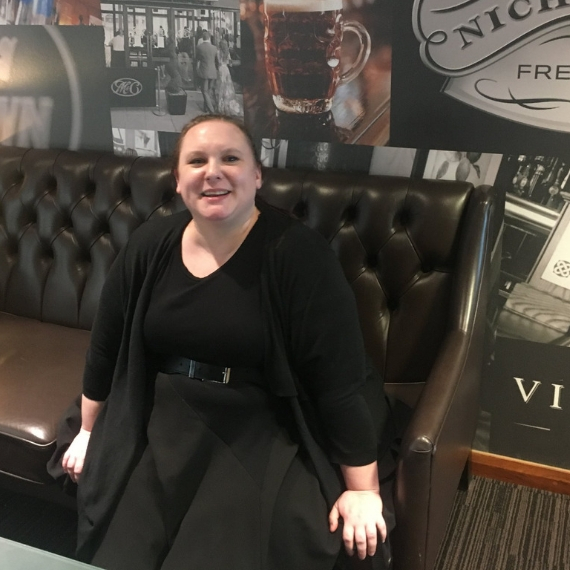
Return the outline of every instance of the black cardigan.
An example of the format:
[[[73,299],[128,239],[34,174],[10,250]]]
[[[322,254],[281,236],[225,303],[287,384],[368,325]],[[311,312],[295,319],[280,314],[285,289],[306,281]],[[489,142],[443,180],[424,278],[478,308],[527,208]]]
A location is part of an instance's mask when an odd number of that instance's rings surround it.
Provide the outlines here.
[[[379,382],[373,390],[374,419],[363,399],[367,373],[363,344],[354,297],[333,251],[322,237],[302,224],[266,206],[261,206],[262,214],[270,219],[262,269],[262,308],[265,334],[268,339],[265,360],[266,379],[272,393],[289,401],[299,435],[316,469],[324,496],[331,507],[342,491],[342,484],[332,463],[363,466],[376,460],[378,426],[382,426],[388,414]],[[94,426],[78,491],[79,530],[78,537],[78,556],[88,561],[96,550],[118,500],[146,445],[146,426],[152,407],[156,366],[145,358],[143,324],[155,276],[167,258],[165,252],[178,243],[190,218],[187,211],[141,225],[117,257],[104,286],[88,352],[84,377],[84,394],[89,398],[105,402]],[[344,426],[358,422],[361,428],[347,430],[360,436],[346,442]],[[314,431],[319,431],[324,448],[315,442]]]

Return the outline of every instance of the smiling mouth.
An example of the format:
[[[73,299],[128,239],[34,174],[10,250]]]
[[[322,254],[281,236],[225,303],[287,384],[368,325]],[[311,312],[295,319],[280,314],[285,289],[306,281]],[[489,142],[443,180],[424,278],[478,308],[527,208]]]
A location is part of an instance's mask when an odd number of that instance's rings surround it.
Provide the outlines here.
[[[224,196],[230,194],[230,191],[226,190],[213,190],[209,191],[205,191],[201,193],[201,196],[206,197],[217,197]]]

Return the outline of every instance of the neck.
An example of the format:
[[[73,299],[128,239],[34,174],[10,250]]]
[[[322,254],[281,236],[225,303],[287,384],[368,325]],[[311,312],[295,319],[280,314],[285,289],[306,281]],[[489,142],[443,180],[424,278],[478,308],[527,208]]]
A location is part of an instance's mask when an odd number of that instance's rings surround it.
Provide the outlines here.
[[[184,237],[191,246],[196,247],[208,252],[221,263],[224,263],[239,247],[253,227],[259,216],[259,211],[255,206],[248,217],[233,223],[214,222],[197,218],[192,219],[187,228]]]

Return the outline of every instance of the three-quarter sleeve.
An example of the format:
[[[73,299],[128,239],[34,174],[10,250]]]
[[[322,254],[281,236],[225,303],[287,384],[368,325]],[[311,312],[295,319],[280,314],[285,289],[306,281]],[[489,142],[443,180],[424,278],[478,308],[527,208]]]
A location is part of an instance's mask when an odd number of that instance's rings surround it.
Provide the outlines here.
[[[366,358],[354,295],[345,277],[337,257],[323,238],[308,230],[297,230],[303,238],[296,246],[304,249],[299,253],[284,251],[279,278],[284,306],[284,319],[289,325],[289,348],[291,363],[302,387],[308,395],[320,422],[322,436],[330,458],[334,462],[347,465],[365,465],[377,460],[377,434],[376,425],[363,394],[366,381]]]
[[[124,377],[130,364],[128,360],[133,337],[132,327],[136,309],[139,305],[141,293],[146,298],[151,291],[146,280],[154,275],[158,264],[164,260],[163,252],[169,250],[179,239],[190,218],[188,211],[184,210],[173,215],[145,222],[134,231],[126,244],[119,252],[109,271],[102,290],[97,311],[91,333],[91,341],[87,353],[83,379],[83,394],[88,398],[98,401],[104,401],[110,393],[113,380],[117,375]],[[138,351],[142,360],[145,356],[143,351]]]
[[[110,391],[124,328],[124,271],[126,247],[117,256],[108,274],[102,290],[98,308],[92,329],[90,344],[87,352],[83,380],[83,393],[87,398],[98,401],[105,401]]]

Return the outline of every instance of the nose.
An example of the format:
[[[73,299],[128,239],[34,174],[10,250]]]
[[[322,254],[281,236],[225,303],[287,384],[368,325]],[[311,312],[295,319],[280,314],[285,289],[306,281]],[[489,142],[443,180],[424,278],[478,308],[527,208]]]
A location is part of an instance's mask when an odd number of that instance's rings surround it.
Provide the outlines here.
[[[217,179],[221,178],[221,166],[219,161],[213,158],[208,161],[207,165],[206,174],[206,179],[208,180],[213,179]]]

